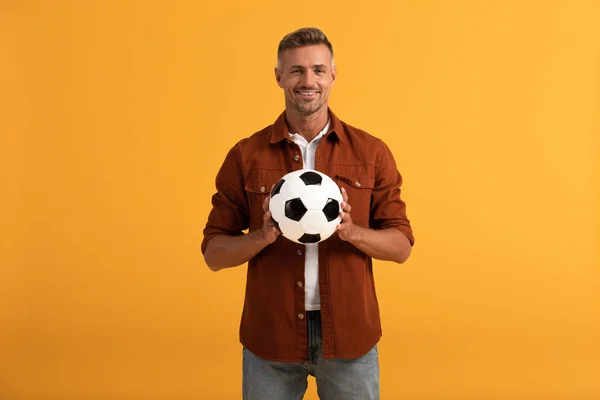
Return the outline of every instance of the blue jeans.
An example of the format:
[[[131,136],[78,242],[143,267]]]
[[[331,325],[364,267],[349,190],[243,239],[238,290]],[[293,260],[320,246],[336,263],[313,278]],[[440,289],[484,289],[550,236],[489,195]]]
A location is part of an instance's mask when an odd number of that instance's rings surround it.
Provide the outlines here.
[[[321,400],[379,400],[379,369],[377,345],[363,356],[355,359],[323,359],[322,349],[320,312],[316,311],[307,312],[308,344],[308,363],[285,363],[265,360],[255,355],[244,347],[243,354],[243,377],[242,386],[243,400],[298,400],[303,398],[308,385],[308,374],[316,378],[318,395]]]

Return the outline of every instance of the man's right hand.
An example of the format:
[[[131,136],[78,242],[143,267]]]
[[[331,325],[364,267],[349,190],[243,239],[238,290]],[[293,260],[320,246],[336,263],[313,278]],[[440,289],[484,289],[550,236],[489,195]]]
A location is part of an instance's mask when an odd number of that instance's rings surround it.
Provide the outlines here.
[[[211,270],[216,271],[226,268],[234,267],[247,262],[264,248],[274,242],[281,233],[276,227],[271,217],[271,213],[269,210],[269,196],[263,201],[263,225],[261,229],[257,229],[247,234],[243,235],[230,236],[226,235],[217,235],[207,243],[204,254],[204,258],[207,265]]]
[[[263,224],[262,231],[263,239],[269,244],[273,243],[281,233],[278,229],[273,222],[272,218],[272,214],[269,210],[269,204],[270,196],[267,196],[264,201],[262,206],[263,206],[264,215],[263,216]]]

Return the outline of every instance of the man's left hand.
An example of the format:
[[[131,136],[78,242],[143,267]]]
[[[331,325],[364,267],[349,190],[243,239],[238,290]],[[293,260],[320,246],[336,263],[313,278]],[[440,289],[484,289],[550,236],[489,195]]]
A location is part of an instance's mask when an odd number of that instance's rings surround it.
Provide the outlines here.
[[[343,197],[343,201],[341,205],[342,210],[339,214],[342,220],[340,224],[336,228],[339,236],[342,240],[349,241],[355,239],[357,234],[359,230],[357,226],[353,224],[352,219],[350,214],[351,210],[351,207],[348,203],[348,196],[345,189],[342,186],[341,191]]]

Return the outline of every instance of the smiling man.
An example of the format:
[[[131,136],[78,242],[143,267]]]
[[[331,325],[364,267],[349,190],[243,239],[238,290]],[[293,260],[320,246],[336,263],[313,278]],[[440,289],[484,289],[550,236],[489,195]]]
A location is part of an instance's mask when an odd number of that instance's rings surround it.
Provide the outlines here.
[[[409,257],[414,240],[405,205],[400,196],[401,177],[389,148],[379,139],[340,120],[328,107],[328,98],[337,76],[332,46],[323,32],[315,28],[303,28],[286,35],[279,44],[275,77],[285,96],[285,110],[273,124],[236,144],[228,153],[216,178],[217,191],[212,200],[213,206],[204,233],[202,248],[206,264],[215,271],[248,263],[246,293],[240,328],[240,340],[243,346],[243,398],[248,400],[281,399],[301,399],[306,391],[308,374],[315,376],[320,399],[366,400],[379,398],[379,372],[377,344],[381,336],[380,318],[374,283],[372,258],[402,263]],[[268,209],[269,189],[286,173],[303,168],[315,169],[328,175],[340,185],[344,201],[336,234],[319,244],[300,245],[283,238],[273,224]]]

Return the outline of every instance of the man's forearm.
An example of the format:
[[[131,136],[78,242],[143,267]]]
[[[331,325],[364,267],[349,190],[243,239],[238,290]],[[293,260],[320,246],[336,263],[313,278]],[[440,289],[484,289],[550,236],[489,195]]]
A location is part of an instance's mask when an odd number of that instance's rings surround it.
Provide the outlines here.
[[[235,267],[244,264],[257,254],[270,243],[263,233],[260,229],[250,233],[238,236],[219,235],[210,240],[207,245],[204,254],[204,258],[207,265],[211,270],[216,271],[225,268]]]
[[[410,255],[412,247],[408,239],[403,233],[396,229],[391,228],[379,230],[368,229],[354,225],[356,231],[348,241],[366,254],[375,259],[402,263],[406,261]]]

